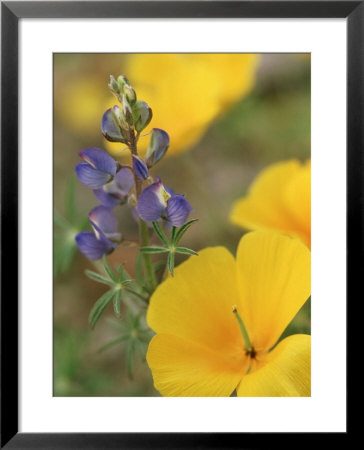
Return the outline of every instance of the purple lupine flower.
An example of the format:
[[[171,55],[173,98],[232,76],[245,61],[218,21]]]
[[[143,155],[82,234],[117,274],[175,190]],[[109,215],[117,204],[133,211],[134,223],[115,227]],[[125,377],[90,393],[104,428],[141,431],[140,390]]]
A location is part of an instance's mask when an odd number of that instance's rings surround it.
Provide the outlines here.
[[[143,160],[139,157],[135,155],[132,155],[132,159],[133,169],[137,176],[142,180],[143,180],[147,179],[149,175],[148,173],[148,169],[146,165]]]
[[[166,215],[168,220],[172,225],[177,227],[181,226],[186,222],[191,211],[193,210],[191,206],[184,196],[178,194],[173,196],[167,201]]]
[[[95,232],[81,232],[76,235],[75,238],[76,243],[80,251],[90,260],[96,260],[101,258],[105,254],[112,252],[116,247],[116,242],[120,242],[121,238],[121,233],[117,232],[117,219],[112,210],[104,206],[97,206],[90,212],[88,217],[94,231]]]
[[[134,177],[131,171],[127,168],[121,168],[116,174],[113,180],[109,183],[98,189],[94,190],[94,193],[98,201],[104,206],[111,208],[113,208],[119,204],[123,204],[127,201],[128,195],[134,184]]]
[[[75,236],[75,240],[78,248],[85,257],[92,261],[100,259],[105,254],[107,254],[115,248],[111,246],[106,242],[102,239],[97,239],[93,232],[80,232]]]
[[[161,129],[153,128],[152,130],[148,148],[146,153],[145,160],[147,167],[150,168],[156,164],[164,155],[168,149],[170,141],[168,133]]]
[[[167,223],[173,226],[180,226],[184,224],[192,210],[192,208],[188,201],[181,195],[174,194],[172,190],[164,187],[162,181],[158,179],[158,181],[144,189],[137,202],[137,211],[140,217],[145,221],[150,222],[155,221],[161,218],[165,219]]]
[[[87,187],[93,189],[97,189],[101,187],[112,180],[116,173],[117,167],[117,163],[108,153],[101,149],[97,148],[87,148],[79,152],[79,156],[86,162],[82,162],[76,165],[75,170],[79,181]]]
[[[118,227],[117,219],[112,209],[101,205],[99,205],[91,210],[88,217],[89,221],[94,229],[95,234],[98,239],[102,234],[108,239],[117,242],[121,240],[121,233],[117,232],[117,225]]]
[[[114,107],[107,110],[103,115],[101,122],[101,130],[104,137],[108,140],[112,142],[117,142],[126,143],[127,141],[123,133],[119,119],[121,116],[121,111],[119,107],[115,105]]]

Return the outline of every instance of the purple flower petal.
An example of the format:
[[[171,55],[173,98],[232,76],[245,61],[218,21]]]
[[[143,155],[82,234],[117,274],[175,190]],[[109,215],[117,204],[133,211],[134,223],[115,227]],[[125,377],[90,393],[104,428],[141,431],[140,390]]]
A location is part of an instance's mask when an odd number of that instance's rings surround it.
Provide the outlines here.
[[[112,209],[101,205],[99,205],[91,210],[88,216],[88,218],[92,225],[96,225],[105,235],[117,232],[117,219]]]
[[[134,185],[134,177],[130,169],[125,168],[121,168],[117,173],[115,177],[115,181],[119,189],[123,191],[126,194],[128,194]]]
[[[117,167],[117,163],[108,153],[101,149],[97,148],[87,148],[79,152],[79,156],[86,162],[90,164],[93,168],[106,173],[112,176],[115,176]]]
[[[168,133],[161,129],[153,128],[150,140],[145,159],[148,167],[149,168],[156,164],[165,154],[169,146],[170,141]]]
[[[140,217],[139,215],[136,207],[135,207],[131,209],[132,216],[135,221],[138,222],[139,222]],[[153,228],[153,226],[152,222],[148,221],[146,221],[146,223],[149,228]]]
[[[186,222],[189,215],[192,210],[192,208],[188,201],[181,195],[175,195],[168,200],[166,213],[169,220],[173,226],[182,226]]]
[[[137,156],[133,155],[132,157],[133,169],[137,176],[142,180],[143,180],[147,179],[149,175],[148,173],[148,169],[146,165],[142,159]]]
[[[112,176],[108,173],[99,170],[94,168],[90,164],[85,162],[86,163],[81,163],[77,164],[75,168],[76,174],[80,182],[89,188],[93,189],[97,189],[101,187],[112,179]]]
[[[127,168],[123,168],[118,171],[114,179],[109,183],[105,185],[101,188],[94,191],[95,196],[101,204],[110,208],[113,208],[119,204],[127,201],[128,194],[134,185],[134,177],[131,171]]]
[[[104,187],[99,188],[93,191],[97,199],[100,203],[102,205],[106,207],[113,208],[117,206],[117,205],[121,203],[121,199],[115,194],[109,193],[105,191]]]
[[[159,181],[151,185],[144,189],[138,200],[137,205],[137,211],[140,217],[145,221],[155,221],[159,219],[167,206],[167,202],[171,195],[167,192],[162,183],[160,179]]]
[[[100,259],[105,254],[109,253],[113,248],[108,245],[104,240],[98,240],[95,235],[91,232],[79,232],[75,237],[76,244],[79,249],[88,259],[92,261]]]
[[[115,243],[119,243],[120,242],[122,237],[121,233],[115,232],[106,232],[104,233],[94,222],[90,221],[96,237],[98,240],[102,241],[109,247],[113,249],[117,247],[116,246]]]
[[[115,106],[107,110],[102,117],[101,126],[102,133],[106,139],[112,142],[116,142],[127,143],[121,132],[121,130],[117,122],[117,116],[120,110],[119,106]]]

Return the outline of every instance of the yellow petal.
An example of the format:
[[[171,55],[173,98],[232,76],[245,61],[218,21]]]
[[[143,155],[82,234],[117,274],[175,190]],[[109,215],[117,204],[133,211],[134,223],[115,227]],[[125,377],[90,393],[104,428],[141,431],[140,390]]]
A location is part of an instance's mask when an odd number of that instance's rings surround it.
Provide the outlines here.
[[[232,356],[244,354],[244,345],[239,327],[231,308],[240,302],[237,288],[236,275],[236,265],[233,257],[224,247],[206,248],[199,252],[199,256],[193,256],[176,268],[174,277],[166,280],[158,286],[151,299],[147,314],[147,321],[150,327],[158,333],[170,334],[205,346],[212,349]]]
[[[296,175],[287,182],[283,195],[285,204],[291,215],[297,225],[295,230],[310,249],[311,243],[311,164],[308,160],[305,165],[302,166]]]
[[[237,254],[237,273],[241,302],[241,306],[239,312],[242,317],[253,345],[258,350],[268,350],[276,343],[279,337],[310,295],[310,251],[301,241],[278,233],[267,231],[257,231],[246,234],[239,243]]]
[[[272,165],[263,171],[252,185],[247,196],[237,201],[232,208],[230,219],[233,223],[247,229],[272,229],[302,238],[306,245],[310,246],[311,223],[311,204],[310,161],[303,166],[298,160],[291,160]]]
[[[237,390],[237,396],[256,397],[311,396],[311,337],[307,335],[293,335],[280,342],[274,350],[267,355],[267,363],[262,367],[244,376]]]
[[[235,389],[247,369],[248,360],[246,357],[239,359],[230,358],[220,353],[216,353],[210,349],[174,336],[163,334],[157,334],[152,340],[147,351],[147,361],[153,375],[155,388],[164,396],[190,396],[194,397],[209,396],[229,396]]]

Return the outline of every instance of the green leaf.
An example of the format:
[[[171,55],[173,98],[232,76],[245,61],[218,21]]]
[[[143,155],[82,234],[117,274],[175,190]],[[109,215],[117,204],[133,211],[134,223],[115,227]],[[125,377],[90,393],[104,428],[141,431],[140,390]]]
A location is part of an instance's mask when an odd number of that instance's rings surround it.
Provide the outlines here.
[[[121,264],[118,269],[118,279],[121,283],[125,278],[125,272],[123,264]]]
[[[135,341],[133,339],[129,339],[127,346],[127,362],[128,374],[130,379],[133,379],[132,369],[133,357]]]
[[[163,243],[168,247],[170,246],[168,239],[160,226],[158,222],[152,222],[153,227],[156,233]]]
[[[66,215],[71,222],[73,223],[75,219],[76,214],[75,201],[75,194],[76,178],[73,174],[68,182],[65,199],[65,207]]]
[[[121,289],[117,289],[116,291],[115,289],[115,295],[113,300],[113,304],[115,315],[118,317],[120,317],[120,305],[122,292]]]
[[[106,272],[110,278],[110,279],[116,283],[118,281],[109,264],[107,260],[107,258],[105,254],[103,256],[103,261],[104,267]]]
[[[183,247],[176,247],[175,250],[177,253],[193,255],[198,256],[198,253],[191,249]]]
[[[93,280],[110,286],[114,286],[114,283],[110,281],[110,280],[95,272],[89,270],[85,270],[85,272],[86,276]]]
[[[54,224],[60,228],[69,229],[71,228],[71,224],[60,214],[55,210],[54,209],[53,216]]]
[[[167,265],[168,269],[172,276],[174,276],[174,253],[172,252],[171,251],[168,255],[167,261]]]
[[[113,298],[115,291],[113,290],[109,290],[98,299],[90,312],[89,317],[89,324],[91,327],[93,329],[105,309]]]
[[[175,237],[178,230],[178,228],[174,226],[173,225],[171,236],[171,242],[173,243],[175,241]]]
[[[54,276],[58,275],[59,273],[63,273],[67,272],[70,267],[72,263],[73,258],[76,251],[76,245],[72,243],[65,241],[62,236],[60,244],[54,245]]]
[[[164,253],[169,252],[169,249],[164,247],[152,246],[148,246],[150,247],[142,247],[139,252],[151,254],[160,253]]]
[[[119,343],[128,339],[129,339],[129,335],[122,335],[108,342],[99,348],[98,352],[101,352],[112,346],[113,346]]]
[[[189,227],[199,219],[193,219],[183,225],[178,231],[175,235],[175,238],[173,242],[174,245],[177,245],[180,240]]]

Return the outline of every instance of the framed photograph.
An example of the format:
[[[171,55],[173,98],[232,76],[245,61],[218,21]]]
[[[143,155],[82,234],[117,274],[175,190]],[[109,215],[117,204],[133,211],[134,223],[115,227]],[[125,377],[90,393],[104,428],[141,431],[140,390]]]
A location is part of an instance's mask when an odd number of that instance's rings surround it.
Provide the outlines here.
[[[347,304],[362,270],[362,181],[364,7],[362,2],[118,1],[114,2],[2,2],[2,102],[1,395],[1,448],[229,448],[261,446],[266,439],[309,439],[311,433],[335,433],[347,437]]]

